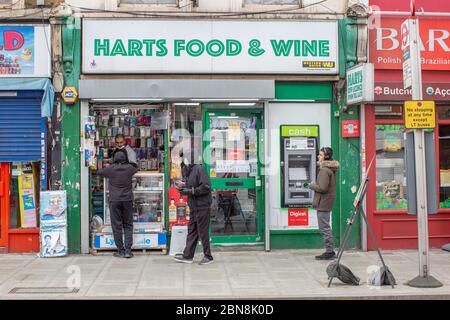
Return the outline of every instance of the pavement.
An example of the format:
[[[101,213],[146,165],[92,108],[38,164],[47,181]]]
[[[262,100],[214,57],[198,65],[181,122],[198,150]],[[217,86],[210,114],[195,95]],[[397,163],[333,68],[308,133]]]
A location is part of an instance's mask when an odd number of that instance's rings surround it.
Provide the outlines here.
[[[173,299],[383,299],[450,299],[450,252],[434,249],[430,251],[431,274],[442,283],[443,287],[422,289],[406,286],[407,282],[418,275],[418,254],[416,250],[383,251],[383,258],[397,280],[397,284],[393,290],[390,286],[376,287],[366,284],[373,266],[381,266],[377,252],[346,251],[341,262],[349,267],[361,280],[360,286],[349,286],[335,279],[329,289],[326,268],[330,261],[315,261],[314,256],[320,254],[322,250],[274,250],[270,252],[260,251],[214,251],[213,247],[214,264],[201,266],[197,264],[203,256],[197,252],[194,264],[176,263],[170,255],[140,254],[131,259],[116,258],[111,255],[94,256],[90,255],[71,255],[59,258],[39,258],[33,254],[0,254],[0,299]]]

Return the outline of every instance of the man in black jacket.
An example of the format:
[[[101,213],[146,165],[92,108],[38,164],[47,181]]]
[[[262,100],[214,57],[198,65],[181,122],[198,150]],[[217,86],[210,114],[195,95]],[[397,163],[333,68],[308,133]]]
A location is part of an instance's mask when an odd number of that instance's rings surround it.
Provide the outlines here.
[[[182,171],[185,182],[179,189],[180,193],[188,196],[188,204],[190,208],[190,220],[188,226],[188,233],[186,242],[186,246],[182,255],[175,255],[176,262],[192,263],[199,236],[202,244],[204,256],[199,264],[204,265],[212,263],[213,259],[211,253],[209,237],[209,228],[211,208],[212,199],[211,188],[211,181],[206,171],[202,165],[198,164],[190,164],[186,157],[182,164]]]
[[[98,170],[97,174],[108,179],[111,222],[114,239],[118,251],[114,255],[115,257],[126,258],[132,258],[133,256],[131,249],[133,241],[133,204],[132,177],[139,170],[127,161],[125,150],[114,153],[113,164],[103,169]],[[123,236],[122,227],[125,234],[125,247],[123,241]]]

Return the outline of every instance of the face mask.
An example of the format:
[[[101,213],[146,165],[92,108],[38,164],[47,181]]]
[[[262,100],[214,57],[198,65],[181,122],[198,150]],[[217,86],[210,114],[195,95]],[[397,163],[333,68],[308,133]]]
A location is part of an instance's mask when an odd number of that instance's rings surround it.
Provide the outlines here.
[[[125,145],[121,145],[123,146],[118,147],[118,149],[124,149],[125,147]]]
[[[186,158],[185,159],[184,157],[183,162],[187,167],[189,164],[189,160]]]

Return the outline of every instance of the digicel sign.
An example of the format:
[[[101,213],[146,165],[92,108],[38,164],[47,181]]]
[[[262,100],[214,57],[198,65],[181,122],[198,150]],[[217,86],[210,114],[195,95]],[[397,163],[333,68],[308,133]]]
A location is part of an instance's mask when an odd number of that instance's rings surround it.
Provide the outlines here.
[[[419,19],[420,35],[421,61],[423,70],[450,70],[450,20],[424,19]],[[401,25],[405,19],[400,19],[381,19],[381,26],[370,30],[369,33],[369,61],[374,64],[375,69],[393,69],[402,70]]]

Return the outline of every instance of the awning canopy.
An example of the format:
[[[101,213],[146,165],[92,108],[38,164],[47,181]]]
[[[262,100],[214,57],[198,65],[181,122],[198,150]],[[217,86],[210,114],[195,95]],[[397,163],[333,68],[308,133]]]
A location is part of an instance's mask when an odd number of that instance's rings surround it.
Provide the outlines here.
[[[43,97],[41,103],[41,117],[51,117],[53,109],[54,97],[54,92],[52,83],[50,79],[46,78],[4,78],[0,80],[0,91],[8,91],[31,90],[43,90],[44,92]]]

